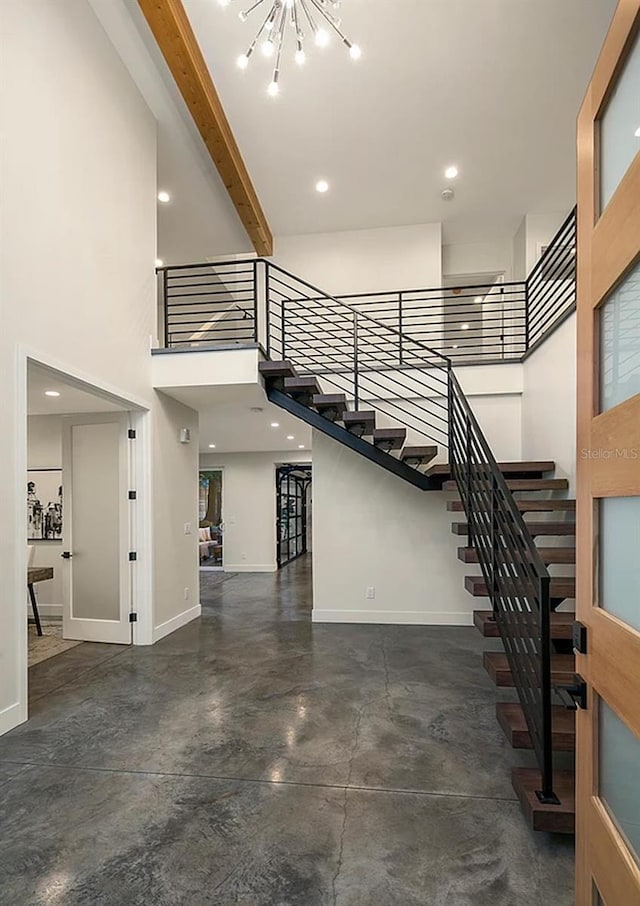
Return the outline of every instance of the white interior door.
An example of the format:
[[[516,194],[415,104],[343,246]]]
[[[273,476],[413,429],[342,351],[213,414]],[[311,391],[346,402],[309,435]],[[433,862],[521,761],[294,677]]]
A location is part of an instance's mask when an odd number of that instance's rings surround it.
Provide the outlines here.
[[[65,638],[87,641],[130,644],[131,640],[130,536],[128,490],[129,486],[128,417],[125,413],[106,413],[99,415],[78,415],[65,420],[63,432],[63,480],[64,510],[62,568],[64,593],[63,608],[63,634]]]

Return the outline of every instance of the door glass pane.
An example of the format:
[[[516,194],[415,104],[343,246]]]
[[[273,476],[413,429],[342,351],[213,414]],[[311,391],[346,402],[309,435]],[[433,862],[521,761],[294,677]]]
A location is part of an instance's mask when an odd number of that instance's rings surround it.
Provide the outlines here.
[[[640,32],[639,32],[627,57],[622,71],[600,119],[600,171],[601,175],[600,202],[601,211],[606,207],[640,147],[640,46]]]
[[[599,733],[600,785],[599,794],[616,825],[625,838],[634,857],[640,864],[640,784],[637,780],[640,776],[640,741],[607,704],[604,700],[600,699],[599,714]]]
[[[72,590],[72,617],[84,619],[118,620],[120,616],[120,443],[121,427],[118,422],[101,424],[73,425],[71,429],[72,468],[71,533],[73,558],[71,562]]]
[[[632,497],[604,498],[599,502],[600,516],[599,565],[599,602],[601,607],[640,631],[640,496]]]
[[[640,391],[640,260],[600,307],[600,411],[605,411],[626,400]]]

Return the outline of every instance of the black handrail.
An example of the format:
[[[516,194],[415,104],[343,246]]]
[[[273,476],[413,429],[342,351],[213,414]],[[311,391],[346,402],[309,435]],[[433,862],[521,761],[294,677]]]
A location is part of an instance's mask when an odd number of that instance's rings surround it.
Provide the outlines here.
[[[456,481],[468,523],[468,543],[475,547],[482,572],[541,772],[541,788],[537,795],[542,802],[558,804],[553,779],[550,601],[550,577],[524,519],[454,373],[449,370],[449,459],[452,476]]]

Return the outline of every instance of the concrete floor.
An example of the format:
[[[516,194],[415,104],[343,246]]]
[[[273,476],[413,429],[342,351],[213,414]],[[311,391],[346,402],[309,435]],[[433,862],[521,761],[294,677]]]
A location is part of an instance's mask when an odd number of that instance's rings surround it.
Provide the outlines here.
[[[323,906],[565,906],[572,904],[573,841],[533,834],[526,826],[508,780],[512,764],[531,763],[530,753],[513,753],[493,718],[496,692],[482,669],[480,652],[487,645],[472,628],[312,625],[310,621],[310,566],[305,557],[275,575],[203,575],[203,617],[149,649],[82,645],[33,669],[31,721],[0,739],[0,903],[4,906]]]

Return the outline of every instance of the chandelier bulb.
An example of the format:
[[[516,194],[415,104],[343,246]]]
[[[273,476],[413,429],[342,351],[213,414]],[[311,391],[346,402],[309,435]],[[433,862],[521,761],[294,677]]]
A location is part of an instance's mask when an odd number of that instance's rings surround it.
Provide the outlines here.
[[[271,57],[274,52],[274,45],[273,41],[269,38],[263,42],[261,48],[262,52],[265,57]]]
[[[295,54],[295,59],[296,63],[300,65],[304,64],[306,57],[305,51],[300,47]]]
[[[247,54],[241,54],[237,59],[237,64],[239,68],[243,70],[247,68],[249,62],[249,58]]]
[[[358,60],[361,58],[362,54],[361,48],[356,44],[352,44],[349,49],[350,57],[354,60]]]
[[[319,28],[315,33],[315,41],[316,45],[320,47],[324,47],[328,45],[330,40],[329,34],[324,28]]]
[[[278,96],[279,92],[279,87],[277,81],[273,80],[269,85],[267,91],[270,96],[274,97]]]

